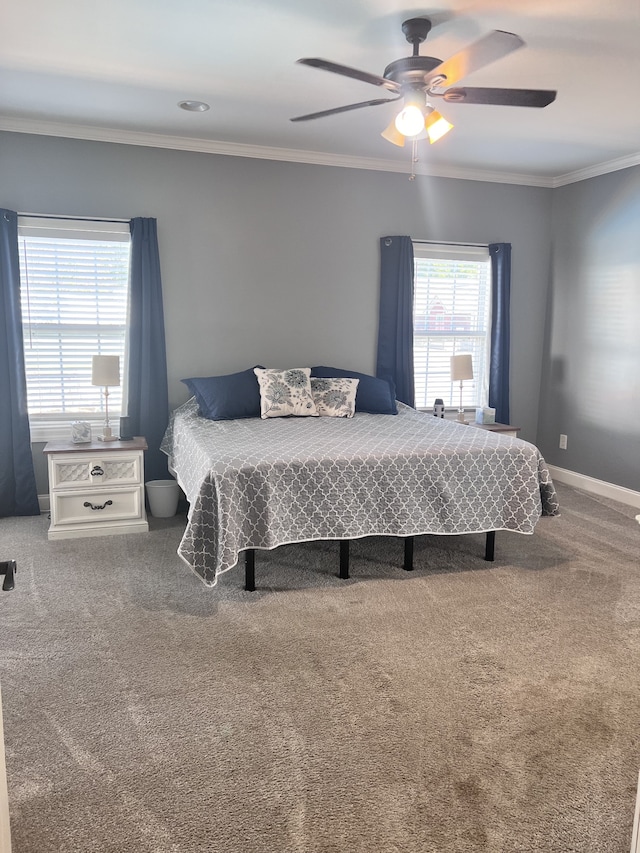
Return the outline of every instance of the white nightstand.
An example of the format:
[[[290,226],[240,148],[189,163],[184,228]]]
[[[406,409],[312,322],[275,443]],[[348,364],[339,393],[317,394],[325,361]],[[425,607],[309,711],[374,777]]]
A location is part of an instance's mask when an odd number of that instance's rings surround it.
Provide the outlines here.
[[[48,539],[60,539],[142,532],[148,532],[144,495],[144,465],[143,452],[148,448],[144,437],[136,437],[131,441],[95,442],[80,444],[65,442],[48,442],[43,451],[48,457],[49,488],[51,521]]]
[[[488,424],[480,424],[470,421],[467,425],[477,428],[492,432],[496,432],[511,437],[517,437],[520,427],[509,424],[498,423]]]

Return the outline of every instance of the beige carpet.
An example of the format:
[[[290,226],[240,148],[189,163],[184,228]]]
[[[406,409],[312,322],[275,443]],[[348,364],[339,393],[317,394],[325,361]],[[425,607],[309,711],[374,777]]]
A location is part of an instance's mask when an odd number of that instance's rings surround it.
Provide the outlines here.
[[[0,594],[0,664],[14,853],[386,853],[441,853],[445,851],[629,853],[640,753],[640,531],[633,509],[559,486],[563,517],[541,521],[533,537],[498,533],[495,564],[483,562],[483,536],[417,539],[414,573],[403,573],[401,542],[372,538],[352,543],[352,579],[338,580],[338,543],[291,546],[257,556],[257,593],[244,593],[241,567],[225,574],[216,589],[206,589],[174,555],[185,519],[151,520],[151,533],[48,543],[46,518],[0,520],[0,555],[18,560],[16,590]]]

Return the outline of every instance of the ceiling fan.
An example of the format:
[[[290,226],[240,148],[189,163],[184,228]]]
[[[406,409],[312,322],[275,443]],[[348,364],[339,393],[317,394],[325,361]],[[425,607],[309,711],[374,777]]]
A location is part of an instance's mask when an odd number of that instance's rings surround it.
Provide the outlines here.
[[[403,101],[402,109],[382,133],[384,138],[398,146],[404,146],[406,137],[413,140],[428,138],[433,143],[451,129],[452,125],[431,106],[430,99],[440,98],[448,102],[473,104],[533,107],[542,108],[553,102],[557,93],[551,90],[463,87],[448,88],[470,74],[522,47],[525,43],[519,36],[504,31],[494,30],[444,61],[434,57],[419,55],[419,46],[426,38],[432,26],[428,18],[412,18],[402,23],[402,29],[408,42],[413,46],[413,55],[391,62],[380,76],[318,58],[301,58],[298,63],[321,69],[380,87],[396,96],[388,98],[379,98],[295,117],[290,120],[294,122],[306,121],[366,107],[397,101]]]

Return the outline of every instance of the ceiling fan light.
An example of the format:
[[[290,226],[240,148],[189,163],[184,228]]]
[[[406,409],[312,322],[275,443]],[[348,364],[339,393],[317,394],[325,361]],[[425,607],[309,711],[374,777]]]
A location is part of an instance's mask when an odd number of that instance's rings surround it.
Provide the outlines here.
[[[434,110],[427,116],[425,123],[426,130],[431,144],[432,144],[438,140],[452,129],[453,125],[446,120],[440,113]]]
[[[425,123],[424,111],[414,104],[408,104],[400,111],[395,120],[395,128],[406,137],[414,137],[421,133],[424,129]]]
[[[405,143],[405,136],[396,129],[395,119],[392,119],[388,126],[382,131],[381,136],[386,140],[399,147],[404,147]]]

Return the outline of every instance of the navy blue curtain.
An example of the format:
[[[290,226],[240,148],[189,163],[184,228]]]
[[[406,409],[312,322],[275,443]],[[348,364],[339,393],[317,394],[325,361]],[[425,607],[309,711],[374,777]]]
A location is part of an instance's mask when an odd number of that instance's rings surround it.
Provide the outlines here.
[[[0,209],[0,453],[0,517],[35,515],[40,513],[33,463],[28,415],[21,312],[17,212]]]
[[[413,351],[413,310],[414,266],[413,243],[409,236],[381,237],[380,244],[380,284],[379,321],[376,376],[393,381],[397,399],[411,407],[415,406]]]
[[[149,448],[145,455],[145,480],[164,479],[168,477],[167,457],[159,448],[168,423],[169,412],[163,303],[156,220],[151,218],[135,218],[130,221],[131,243],[131,271],[128,337],[127,412],[131,434],[145,436]]]
[[[495,243],[489,245],[492,281],[492,305],[491,350],[489,380],[489,406],[496,409],[496,422],[509,423],[510,416],[509,385],[510,317],[511,255],[511,243]]]

